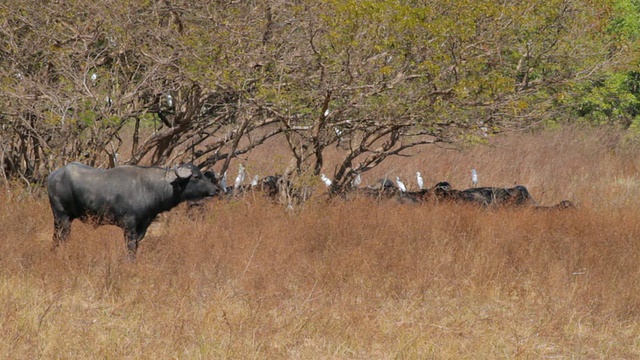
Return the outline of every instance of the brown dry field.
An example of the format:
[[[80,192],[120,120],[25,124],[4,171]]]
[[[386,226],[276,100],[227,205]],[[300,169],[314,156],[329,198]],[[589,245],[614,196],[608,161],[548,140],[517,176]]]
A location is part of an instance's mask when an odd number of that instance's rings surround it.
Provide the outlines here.
[[[0,359],[362,359],[561,359],[640,358],[640,178],[640,147],[623,143],[623,136],[612,130],[565,129],[531,134],[512,134],[492,140],[491,146],[473,146],[458,152],[431,146],[409,158],[394,158],[363,177],[364,185],[387,173],[400,176],[408,186],[415,189],[414,171],[421,171],[428,185],[446,179],[458,188],[470,187],[470,168],[478,169],[481,185],[526,185],[539,203],[552,204],[567,198],[579,206],[575,210],[560,212],[504,209],[490,210],[448,205],[403,205],[392,202],[378,203],[364,199],[327,202],[323,195],[291,213],[257,195],[238,200],[209,202],[200,212],[188,213],[184,205],[165,215],[143,240],[136,264],[127,263],[121,229],[112,226],[92,227],[75,221],[68,245],[51,253],[52,220],[46,195],[30,195],[18,187],[0,193]],[[281,171],[287,161],[284,150],[274,142],[244,159],[250,172]]]

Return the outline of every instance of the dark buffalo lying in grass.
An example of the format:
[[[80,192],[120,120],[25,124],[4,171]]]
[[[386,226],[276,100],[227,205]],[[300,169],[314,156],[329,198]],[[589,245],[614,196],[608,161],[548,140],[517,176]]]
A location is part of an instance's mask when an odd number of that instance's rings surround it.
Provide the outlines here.
[[[373,198],[381,200],[382,199],[390,199],[398,196],[400,192],[396,185],[389,179],[380,179],[373,185],[365,187],[361,189],[357,189],[356,192],[362,195]]]
[[[281,182],[282,176],[278,175],[270,175],[265,177],[260,181],[259,186],[260,190],[267,196],[275,199],[280,192]]]
[[[565,200],[555,205],[549,206],[544,206],[540,205],[534,200],[525,186],[519,185],[511,188],[493,187],[482,187],[463,190],[454,189],[448,182],[439,182],[431,188],[424,189],[419,191],[400,192],[390,180],[385,182],[382,182],[374,188],[368,187],[362,192],[366,195],[381,198],[395,198],[399,203],[408,204],[439,203],[444,203],[449,202],[453,203],[477,205],[484,207],[530,207],[542,210],[558,210],[574,208],[575,206],[571,201]]]
[[[453,189],[448,183],[444,182],[436,186],[434,192],[435,198],[439,201],[448,201],[479,205],[485,207],[530,207],[542,210],[559,210],[573,208],[576,206],[569,200],[564,200],[557,204],[552,206],[544,206],[540,205],[534,200],[525,186],[519,185],[511,188],[493,187],[483,187],[460,190]]]
[[[373,185],[357,190],[357,193],[362,195],[380,200],[389,199],[394,199],[398,202],[404,204],[420,204],[424,203],[437,202],[441,200],[449,200],[453,195],[454,191],[448,182],[441,182],[430,188],[414,191],[400,191],[394,182],[388,179],[380,179]]]
[[[437,203],[443,201],[454,200],[454,199],[459,191],[453,189],[448,182],[439,182],[431,188],[424,189],[417,191],[397,192],[397,198],[400,203],[418,204],[427,203]]]
[[[535,206],[536,204],[526,187],[519,185],[512,188],[490,187],[486,187],[472,188],[461,191],[458,194],[459,199],[465,202],[476,203],[485,206],[495,205],[500,206],[511,206],[513,207],[531,205],[529,206]]]

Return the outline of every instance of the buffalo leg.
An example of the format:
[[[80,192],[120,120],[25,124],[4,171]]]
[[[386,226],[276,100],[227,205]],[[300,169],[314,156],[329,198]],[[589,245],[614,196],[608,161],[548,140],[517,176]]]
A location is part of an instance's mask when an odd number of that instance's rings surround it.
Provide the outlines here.
[[[120,225],[123,228],[124,232],[125,243],[128,251],[129,259],[133,261],[135,260],[138,246],[139,239],[136,232],[137,222],[135,217],[125,217]]]
[[[125,229],[125,239],[128,252],[129,259],[133,261],[134,260],[136,259],[136,255],[139,242],[139,238],[137,233],[135,230]]]
[[[70,233],[71,227],[71,219],[65,215],[60,217],[54,217],[53,245],[52,250],[58,247],[62,243],[66,241]]]
[[[131,228],[125,229],[125,238],[130,259],[135,260],[139,243],[145,235],[148,227],[148,225],[145,221],[144,223],[140,223],[136,226]]]
[[[125,231],[125,239],[129,255],[129,260],[135,261],[137,250],[140,242],[144,237],[149,226],[153,220],[153,218],[133,218],[133,217],[125,220],[122,225]]]

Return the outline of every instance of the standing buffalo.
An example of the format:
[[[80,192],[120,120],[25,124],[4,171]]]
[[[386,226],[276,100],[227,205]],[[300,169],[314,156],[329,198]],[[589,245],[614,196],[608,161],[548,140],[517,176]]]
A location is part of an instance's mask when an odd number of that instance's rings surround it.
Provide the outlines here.
[[[135,258],[139,242],[144,237],[148,227],[158,214],[171,209],[183,201],[196,200],[217,194],[218,189],[194,164],[181,164],[170,170],[156,167],[122,166],[106,170],[93,168],[79,163],[72,163],[51,173],[48,178],[48,194],[54,218],[54,231],[53,238],[54,248],[67,239],[71,229],[71,222],[75,219],[96,221],[97,224],[111,224],[121,227],[124,231],[126,244],[131,258]]]

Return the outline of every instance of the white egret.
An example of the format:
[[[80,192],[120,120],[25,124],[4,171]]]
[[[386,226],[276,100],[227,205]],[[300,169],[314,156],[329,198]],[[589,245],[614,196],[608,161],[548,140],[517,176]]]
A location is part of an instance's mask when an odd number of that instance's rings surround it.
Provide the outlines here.
[[[420,190],[423,190],[424,188],[424,181],[422,177],[420,172],[416,172],[417,183]]]
[[[254,187],[258,185],[259,176],[257,175],[255,175],[252,180],[251,183],[251,187]]]
[[[329,109],[327,108],[324,113],[324,117],[327,117],[330,113]]]
[[[326,186],[328,187],[332,185],[332,181],[323,174],[321,174],[321,179]]]
[[[474,187],[476,187],[478,182],[478,175],[476,169],[472,169],[471,173],[472,179],[473,188]]]
[[[224,193],[225,192],[226,194],[227,190],[227,175],[226,171],[225,171],[220,181],[220,185]]]
[[[396,183],[398,187],[401,192],[406,192],[406,188],[405,186],[398,176],[396,176]]]
[[[243,181],[244,181],[245,175],[244,167],[241,163],[239,166],[239,171],[237,176],[235,180],[234,186],[234,190],[236,190],[241,186]]]
[[[352,185],[355,189],[356,188],[361,184],[361,176],[359,172],[356,177],[352,182]]]

